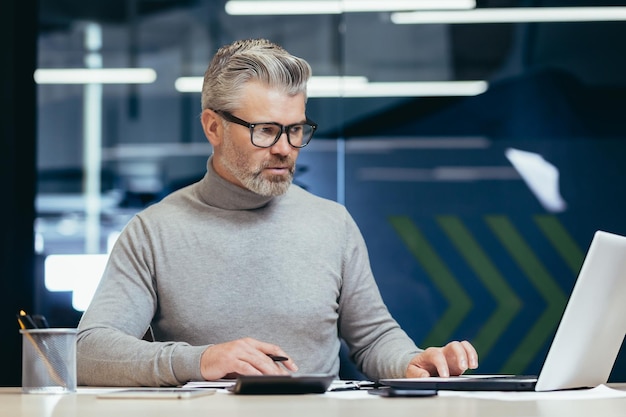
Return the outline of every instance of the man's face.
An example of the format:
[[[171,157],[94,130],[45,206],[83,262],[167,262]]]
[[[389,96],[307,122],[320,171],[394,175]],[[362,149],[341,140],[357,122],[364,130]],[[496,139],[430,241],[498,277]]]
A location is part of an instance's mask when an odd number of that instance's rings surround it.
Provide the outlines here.
[[[224,131],[222,140],[219,145],[214,147],[214,167],[218,173],[227,180],[261,195],[272,196],[284,194],[288,189],[292,181],[295,170],[295,163],[300,150],[289,145],[286,134],[282,134],[278,141],[270,148],[258,148],[251,143],[249,128],[233,123],[227,122],[227,127]],[[285,125],[304,122],[306,120],[304,95],[289,96],[272,89],[260,83],[254,82],[246,85],[241,106],[231,114],[250,123],[275,122]]]

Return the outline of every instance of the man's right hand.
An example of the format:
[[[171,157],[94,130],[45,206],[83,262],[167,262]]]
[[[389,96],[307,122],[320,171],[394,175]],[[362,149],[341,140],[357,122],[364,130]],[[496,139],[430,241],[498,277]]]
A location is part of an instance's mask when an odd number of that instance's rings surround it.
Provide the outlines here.
[[[280,347],[251,338],[245,338],[210,346],[203,352],[201,359],[201,374],[205,380],[214,380],[222,378],[234,378],[238,375],[287,375],[291,371],[297,371],[297,367],[291,359],[284,361],[276,362],[267,355],[272,355],[289,357]]]

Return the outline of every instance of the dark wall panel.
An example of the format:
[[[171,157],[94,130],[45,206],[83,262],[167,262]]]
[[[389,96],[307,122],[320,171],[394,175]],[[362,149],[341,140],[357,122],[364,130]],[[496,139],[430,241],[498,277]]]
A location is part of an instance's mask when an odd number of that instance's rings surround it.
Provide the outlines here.
[[[2,117],[0,124],[0,182],[2,186],[2,202],[0,206],[0,296],[0,331],[2,335],[0,346],[0,357],[4,358],[0,376],[0,386],[21,386],[21,342],[15,315],[19,309],[29,309],[33,303],[33,236],[35,169],[35,119],[36,103],[33,76],[36,59],[36,16],[37,2],[32,0],[3,0],[0,4],[0,48],[3,56],[0,68],[0,113]]]

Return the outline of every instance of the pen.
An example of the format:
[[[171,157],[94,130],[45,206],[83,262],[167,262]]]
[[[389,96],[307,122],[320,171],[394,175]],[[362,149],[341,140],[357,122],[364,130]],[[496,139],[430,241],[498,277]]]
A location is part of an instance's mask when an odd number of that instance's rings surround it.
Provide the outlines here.
[[[33,319],[23,310],[21,310],[17,316],[18,323],[21,329],[37,329],[38,327],[35,323]]]
[[[375,382],[371,381],[364,381],[342,380],[336,380],[330,385],[329,391],[338,391],[359,390],[364,389],[375,388],[379,385]]]
[[[48,328],[50,327],[47,320],[45,316],[41,315],[34,315],[33,314],[32,319],[37,327],[40,328]]]
[[[275,355],[271,354],[267,354],[268,358],[269,356],[273,361],[277,362],[281,362],[289,360],[289,358],[284,356]]]

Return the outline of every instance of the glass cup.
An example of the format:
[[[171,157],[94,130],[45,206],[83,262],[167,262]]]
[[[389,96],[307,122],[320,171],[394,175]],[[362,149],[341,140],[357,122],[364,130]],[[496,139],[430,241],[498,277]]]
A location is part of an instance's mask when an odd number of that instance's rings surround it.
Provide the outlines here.
[[[23,329],[19,331],[23,335],[22,346],[22,392],[27,393],[70,393],[76,391],[76,345],[77,329],[69,328],[48,328],[44,329]]]

